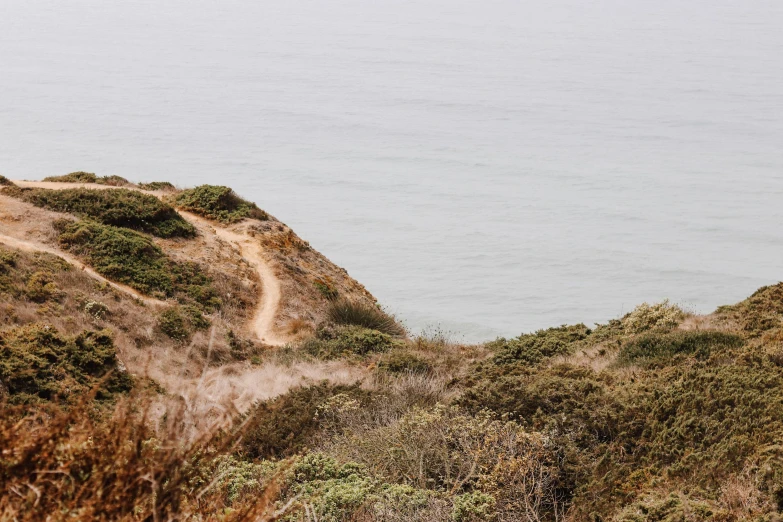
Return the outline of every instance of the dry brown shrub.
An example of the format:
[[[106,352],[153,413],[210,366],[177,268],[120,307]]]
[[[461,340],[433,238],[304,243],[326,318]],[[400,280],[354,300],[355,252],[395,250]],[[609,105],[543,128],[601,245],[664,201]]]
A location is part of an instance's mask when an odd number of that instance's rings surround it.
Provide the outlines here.
[[[238,501],[230,502],[215,471],[241,435],[241,429],[230,433],[212,430],[207,434],[191,440],[182,437],[184,408],[172,409],[156,433],[149,426],[150,402],[139,396],[121,401],[111,415],[95,413],[90,396],[69,411],[50,406],[31,411],[0,404],[0,519],[17,521],[96,520],[182,520],[197,516],[199,520],[275,520],[278,515],[274,511],[276,489],[272,483],[266,485],[260,496],[248,495]]]

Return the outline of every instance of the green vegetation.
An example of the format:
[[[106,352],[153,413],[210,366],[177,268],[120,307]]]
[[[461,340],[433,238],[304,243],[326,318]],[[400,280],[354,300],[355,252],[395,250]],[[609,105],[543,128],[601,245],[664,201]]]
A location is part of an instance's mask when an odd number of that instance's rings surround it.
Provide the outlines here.
[[[3,189],[7,193],[39,207],[60,212],[68,212],[83,218],[89,218],[104,224],[138,230],[162,237],[192,237],[196,235],[196,228],[186,221],[171,207],[153,196],[132,190],[124,189],[102,190],[80,188],[60,190],[53,190],[34,188]]]
[[[242,442],[241,451],[245,456],[253,458],[278,458],[294,455],[313,443],[313,439],[324,422],[324,418],[317,415],[319,407],[330,398],[339,395],[344,395],[361,400],[368,395],[357,386],[336,386],[323,382],[312,386],[296,388],[279,397],[257,403],[247,415],[251,420]]]
[[[718,315],[732,321],[736,321],[744,332],[753,337],[758,337],[766,332],[783,327],[783,282],[775,285],[762,287],[745,300],[735,305],[720,307],[717,311]]]
[[[125,373],[117,371],[117,359],[110,332],[104,331],[87,331],[75,336],[64,336],[49,326],[41,324],[32,324],[0,331],[0,390],[7,394],[10,404],[30,404],[57,399],[64,400],[76,399],[93,388],[98,387],[98,399],[112,398],[116,393],[129,392],[131,385],[130,377]],[[108,380],[103,378],[108,375]]]
[[[619,361],[626,363],[634,363],[652,366],[670,364],[677,360],[676,356],[692,355],[698,359],[705,359],[713,353],[742,346],[745,341],[740,335],[716,331],[681,331],[669,333],[646,334],[630,340],[621,349],[619,355]]]
[[[166,182],[154,181],[155,182],[142,183],[138,183],[137,186],[143,190],[156,191],[175,191],[176,187],[170,182]]]
[[[0,175],[0,186],[15,186],[9,179],[4,176]]]
[[[342,357],[361,356],[376,353],[386,352],[403,345],[400,341],[385,333],[375,330],[354,326],[342,326],[332,327],[326,326],[318,329],[315,336],[305,341],[302,345],[302,351],[316,357],[324,359],[333,359]]]
[[[596,326],[563,325],[475,346],[457,345],[439,330],[408,339],[402,326],[371,302],[341,299],[332,280],[307,274],[296,280],[317,310],[289,309],[279,317],[292,334],[310,332],[313,318],[325,318],[313,334],[276,349],[249,338],[246,309],[254,310],[254,280],[214,269],[208,274],[198,265],[170,259],[144,231],[166,236],[156,210],[171,208],[121,190],[107,200],[75,190],[55,195],[6,186],[3,191],[40,195],[46,207],[78,213],[84,221],[59,220],[54,224],[60,244],[109,278],[147,294],[179,301],[161,309],[147,307],[80,273],[54,255],[0,249],[0,513],[9,520],[240,520],[400,522],[556,521],[589,522],[776,522],[783,516],[783,283],[762,288],[744,301],[698,318],[667,302],[641,305],[625,316]],[[242,200],[223,202],[226,187],[197,187],[180,204],[227,224],[253,215]],[[144,357],[182,356],[181,384],[131,379],[117,359],[118,349],[135,373]],[[269,397],[240,412],[248,397]],[[216,288],[232,302],[222,307]],[[194,381],[208,393],[190,393]],[[215,393],[224,404],[200,398]]]
[[[327,309],[327,320],[332,323],[338,325],[351,325],[382,332],[389,335],[401,337],[405,335],[405,330],[393,317],[387,314],[375,305],[367,302],[352,301],[347,299],[341,299],[332,302]]]
[[[95,174],[81,171],[77,171],[65,175],[57,176],[52,176],[44,178],[43,181],[48,182],[82,183],[93,183],[114,186],[121,186],[132,185],[127,179],[115,175],[105,176],[98,176]]]
[[[430,374],[433,370],[432,365],[427,361],[405,350],[394,350],[382,357],[378,362],[378,369],[383,372],[394,374],[405,374],[409,373],[416,374]]]
[[[58,240],[63,247],[84,258],[97,272],[114,281],[125,284],[145,294],[161,298],[173,297],[184,303],[198,304],[208,311],[221,307],[221,301],[212,285],[211,278],[205,274],[197,264],[188,262],[176,262],[168,258],[160,248],[148,237],[137,232],[91,221],[58,220],[55,225],[59,233]]]
[[[640,305],[622,319],[622,323],[627,333],[636,334],[654,329],[670,329],[676,327],[683,319],[685,315],[681,308],[675,305],[671,305],[667,299],[663,302],[651,305],[646,302]]]
[[[585,325],[580,324],[572,326],[561,326],[538,331],[532,334],[524,334],[516,338],[507,340],[501,338],[487,345],[496,351],[495,362],[499,364],[522,362],[532,364],[537,363],[546,358],[558,355],[566,355],[571,353],[578,342],[586,339],[591,332]]]
[[[247,218],[262,220],[267,220],[269,216],[254,203],[241,199],[230,187],[210,185],[202,185],[191,189],[184,190],[173,196],[171,201],[177,207],[203,216],[210,219],[226,224],[234,223]]]
[[[184,306],[174,306],[163,311],[158,318],[158,326],[162,332],[173,339],[184,342],[189,340],[195,330],[202,330],[210,327],[210,321],[204,317],[200,309],[192,305],[186,305]]]

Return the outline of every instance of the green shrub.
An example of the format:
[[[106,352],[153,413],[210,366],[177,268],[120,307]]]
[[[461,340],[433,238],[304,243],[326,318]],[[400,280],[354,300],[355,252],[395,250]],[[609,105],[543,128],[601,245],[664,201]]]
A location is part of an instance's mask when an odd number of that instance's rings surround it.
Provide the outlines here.
[[[173,297],[181,302],[197,304],[208,310],[216,309],[221,306],[221,301],[212,285],[212,280],[194,263],[173,261],[148,237],[131,230],[105,225],[91,221],[80,221],[58,220],[54,224],[59,233],[58,239],[62,246],[83,258],[99,273],[110,279],[127,285],[145,294],[163,298]]]
[[[322,327],[318,329],[315,337],[305,340],[302,344],[301,349],[309,354],[319,358],[330,359],[356,355],[363,356],[372,353],[386,352],[400,346],[400,342],[389,335],[375,330],[354,326],[339,326],[337,327]]]
[[[32,301],[40,303],[59,297],[62,293],[53,279],[54,275],[46,271],[37,271],[30,275],[27,280],[25,290],[27,297]]]
[[[0,248],[0,273],[3,273],[16,266],[16,263],[18,255],[15,251]]]
[[[165,310],[159,315],[158,322],[158,326],[162,332],[173,339],[180,341],[187,341],[191,338],[193,331],[207,328],[212,324],[203,315],[199,309],[191,305],[174,306]]]
[[[375,492],[379,489],[379,484],[363,467],[353,463],[341,464],[333,458],[319,453],[311,453],[298,458],[292,468],[288,486],[294,495],[299,495],[314,513],[317,520],[324,522],[342,522],[355,519],[354,515],[362,507],[376,500]]]
[[[169,182],[154,181],[147,183],[139,183],[138,187],[144,190],[155,191],[175,191],[176,189],[174,185]]]
[[[132,184],[128,180],[120,176],[116,175],[110,175],[102,177],[97,180],[98,183],[110,186],[126,186]]]
[[[757,337],[764,333],[773,329],[783,327],[783,282],[775,285],[761,287],[748,298],[734,305],[719,307],[716,313],[720,316],[737,321],[743,331],[753,337]]]
[[[61,212],[68,212],[84,218],[90,218],[103,224],[135,229],[161,237],[193,237],[197,234],[195,227],[186,221],[171,207],[153,196],[132,190],[124,189],[105,190],[80,188],[59,190],[52,190],[36,188],[14,190],[13,195],[39,207]]]
[[[110,314],[110,310],[104,303],[97,301],[92,301],[92,300],[85,303],[84,308],[85,313],[86,313],[95,319],[103,319]]]
[[[665,300],[660,303],[652,304],[644,303],[636,307],[632,312],[625,316],[622,320],[623,325],[627,333],[636,334],[655,329],[671,329],[677,326],[683,319],[685,314],[680,307],[670,304],[668,300]]]
[[[738,348],[744,344],[743,338],[735,334],[717,331],[679,331],[668,333],[653,333],[645,334],[627,341],[621,348],[618,359],[622,363],[633,363],[650,365],[671,363],[674,357],[680,355],[692,355],[703,360],[716,350]]]
[[[82,171],[77,171],[65,175],[44,177],[43,181],[48,182],[56,182],[79,183],[97,183],[98,177],[96,174]]]
[[[323,419],[317,416],[318,408],[331,397],[342,393],[361,400],[368,394],[358,386],[336,386],[323,382],[313,386],[294,388],[285,394],[275,398],[256,403],[246,415],[250,419],[240,449],[243,454],[252,458],[279,458],[293,455],[303,450],[312,440],[321,426]]]
[[[0,383],[9,395],[11,403],[34,403],[58,398],[66,400],[88,391],[95,386],[100,386],[98,398],[105,399],[117,393],[130,391],[131,383],[129,376],[116,370],[117,362],[115,350],[109,331],[86,331],[72,337],[64,336],[48,325],[31,324],[0,332]],[[112,372],[107,380],[101,380],[108,372]]]
[[[4,176],[0,175],[0,186],[15,186],[11,180],[10,180]]]
[[[195,188],[181,191],[172,198],[173,204],[180,208],[226,224],[234,223],[246,218],[251,218],[261,220],[268,220],[268,215],[254,204],[241,198],[227,186],[202,185]]]
[[[493,361],[497,364],[508,364],[515,363],[536,364],[547,358],[559,355],[566,355],[572,353],[579,342],[587,339],[592,331],[583,324],[555,327],[529,334],[524,334],[516,338],[506,340],[502,338],[487,344],[489,348],[497,351]]]
[[[392,336],[396,336],[400,337],[405,335],[405,330],[397,323],[393,317],[385,313],[375,305],[367,302],[353,301],[346,299],[340,299],[330,303],[327,309],[327,320],[337,325],[351,325],[379,331]]]
[[[81,171],[77,171],[65,175],[57,176],[52,176],[44,178],[43,181],[48,182],[84,183],[93,183],[114,186],[119,186],[132,185],[127,179],[116,175],[104,176],[100,177],[95,174]]]
[[[597,442],[612,440],[619,430],[616,416],[620,407],[606,386],[591,369],[569,365],[558,365],[536,370],[530,369],[518,375],[505,375],[502,366],[495,371],[477,370],[474,382],[465,391],[457,403],[476,413],[486,409],[517,420],[537,430],[559,430],[570,432],[573,439],[580,439],[588,447]]]
[[[456,522],[476,522],[487,521],[496,519],[497,515],[495,508],[496,501],[492,496],[479,492],[473,492],[462,495],[459,495],[454,498],[454,504],[452,514],[452,519]]]
[[[419,374],[426,374],[431,373],[433,369],[430,363],[407,351],[401,350],[393,350],[378,361],[378,369],[384,372],[395,374],[404,374],[408,373]]]

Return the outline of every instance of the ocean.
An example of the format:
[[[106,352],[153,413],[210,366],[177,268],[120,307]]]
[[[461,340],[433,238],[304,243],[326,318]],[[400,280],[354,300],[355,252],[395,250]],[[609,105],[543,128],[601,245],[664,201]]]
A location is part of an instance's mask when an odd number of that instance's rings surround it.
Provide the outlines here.
[[[168,180],[185,187],[205,183],[228,185],[283,221],[362,283],[415,332],[441,329],[456,340],[480,341],[566,323],[602,322],[628,312],[638,303],[668,298],[694,312],[709,312],[783,278],[783,8],[781,0],[546,0],[375,0],[150,1],[106,2],[95,0],[0,1],[0,175],[31,179],[83,170],[141,181]]]

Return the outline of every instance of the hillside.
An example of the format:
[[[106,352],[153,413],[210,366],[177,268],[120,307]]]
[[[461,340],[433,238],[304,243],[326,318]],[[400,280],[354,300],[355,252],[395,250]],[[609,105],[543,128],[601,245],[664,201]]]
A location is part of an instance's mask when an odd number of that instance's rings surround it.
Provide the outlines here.
[[[226,187],[206,185],[182,190],[164,182],[143,184],[81,172],[37,182],[0,181],[0,520],[264,520],[341,521],[776,521],[783,505],[783,284],[761,288],[746,300],[705,315],[693,315],[668,302],[640,306],[625,316],[597,325],[569,324],[467,347],[439,332],[412,336],[378,306],[372,294],[279,221]]]

